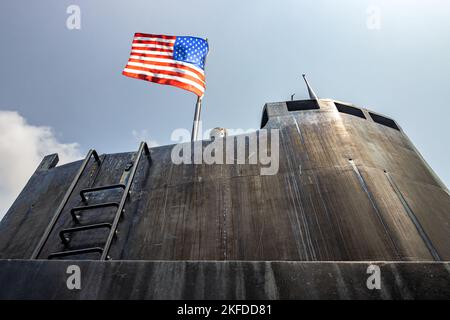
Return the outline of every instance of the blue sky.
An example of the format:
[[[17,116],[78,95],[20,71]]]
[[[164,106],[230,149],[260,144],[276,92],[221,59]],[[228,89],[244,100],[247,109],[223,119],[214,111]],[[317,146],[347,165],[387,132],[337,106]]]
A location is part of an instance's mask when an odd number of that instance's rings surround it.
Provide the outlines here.
[[[205,37],[209,38],[210,50],[206,67],[207,87],[202,117],[204,129],[218,126],[230,128],[258,128],[262,108],[265,102],[287,100],[294,91],[299,99],[307,96],[300,75],[306,73],[320,98],[335,98],[377,111],[396,119],[432,167],[446,184],[450,185],[449,148],[450,129],[448,123],[450,113],[446,98],[450,76],[450,2],[443,0],[406,0],[368,1],[362,0],[260,1],[170,1],[119,1],[43,0],[39,1],[5,0],[0,3],[0,110],[16,111],[32,127],[50,127],[55,138],[61,145],[77,143],[81,155],[91,148],[107,153],[135,150],[138,146],[138,135],[167,145],[175,128],[191,128],[195,99],[193,94],[173,87],[163,86],[124,77],[120,72],[127,62],[133,33],[140,32]],[[69,30],[66,26],[68,5],[78,5],[81,10],[81,30]],[[379,9],[380,29],[367,28],[370,7]]]

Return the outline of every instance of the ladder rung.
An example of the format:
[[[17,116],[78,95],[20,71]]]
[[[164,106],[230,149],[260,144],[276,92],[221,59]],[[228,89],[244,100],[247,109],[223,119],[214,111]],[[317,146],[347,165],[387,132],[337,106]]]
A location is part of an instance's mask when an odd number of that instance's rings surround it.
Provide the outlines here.
[[[111,185],[108,185],[90,188],[83,189],[80,191],[80,195],[83,201],[86,202],[87,200],[85,194],[88,193],[100,191],[104,190],[108,190],[120,188],[125,189],[126,186],[123,184],[115,184]]]
[[[100,223],[98,224],[94,224],[77,227],[64,229],[59,232],[59,235],[62,241],[62,243],[67,244],[70,242],[70,238],[65,237],[65,234],[69,233],[73,233],[88,230],[102,228],[107,228],[111,229],[112,226],[111,223]]]
[[[79,222],[79,218],[76,214],[76,212],[89,210],[94,209],[102,208],[107,207],[119,207],[119,203],[115,202],[108,202],[104,203],[90,205],[77,207],[72,208],[70,212],[72,217],[73,221],[78,223]]]
[[[48,259],[88,253],[101,253],[100,260],[110,260],[108,253],[114,238],[117,234],[117,230],[120,218],[123,214],[126,201],[130,194],[130,190],[132,186],[140,160],[145,153],[151,166],[152,160],[149,148],[145,142],[141,142],[139,149],[136,154],[134,161],[130,162],[125,171],[130,171],[126,184],[115,184],[83,189],[79,192],[81,198],[85,204],[87,200],[86,195],[88,193],[119,188],[124,190],[121,198],[120,203],[114,202],[108,202],[97,204],[75,207],[70,210],[74,222],[79,222],[77,212],[100,208],[113,207],[117,208],[115,216],[111,223],[100,223],[87,225],[64,229],[58,232],[63,244],[67,245],[71,240],[68,234],[74,233],[87,230],[102,228],[107,228],[110,230],[106,241],[103,248],[99,247],[92,247],[80,249],[70,250],[52,253],[48,255]],[[52,219],[38,245],[33,253],[32,258],[37,258],[61,214],[71,195],[77,183],[84,171],[91,156],[94,156],[95,160],[100,164],[100,159],[94,149],[90,150],[78,172],[58,209]]]
[[[114,237],[116,236],[117,228],[122,214],[123,214],[125,203],[127,199],[130,194],[130,189],[133,183],[136,173],[138,167],[143,153],[146,155],[151,165],[151,158],[149,149],[146,143],[143,141],[140,145],[134,159],[133,164],[130,168],[130,171],[126,185],[126,187],[121,200],[114,219],[112,223],[112,226],[106,242],[104,246],[104,251],[101,256],[100,260],[106,260],[108,256],[108,253]]]
[[[75,250],[65,251],[53,253],[48,256],[48,259],[67,256],[76,255],[96,252],[102,254],[103,252],[103,248],[99,247],[93,247],[89,248],[77,249]]]
[[[91,149],[88,153],[81,165],[77,173],[73,179],[69,188],[65,194],[63,199],[59,205],[50,222],[39,241],[31,256],[31,259],[37,259],[48,239],[55,225],[66,205],[70,197],[82,175],[88,164],[92,155],[99,165],[101,164],[100,158],[95,150]]]

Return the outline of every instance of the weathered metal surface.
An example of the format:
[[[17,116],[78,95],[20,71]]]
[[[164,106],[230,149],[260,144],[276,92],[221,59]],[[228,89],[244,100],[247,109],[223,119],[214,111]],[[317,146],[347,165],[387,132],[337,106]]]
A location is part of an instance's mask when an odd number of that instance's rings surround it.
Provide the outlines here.
[[[93,261],[70,261],[16,260],[10,261],[2,260],[0,264],[0,282],[2,286],[0,292],[0,299],[170,299],[450,299],[450,263],[409,263],[375,262],[371,263],[307,262],[279,262],[209,261],[115,261],[111,262]],[[368,289],[367,284],[368,275],[367,270],[370,264],[375,264],[380,267],[381,284],[379,289]],[[69,290],[66,283],[69,276],[67,268],[75,263],[79,267],[81,274],[80,289]]]
[[[450,198],[446,188],[431,171],[403,132],[374,122],[367,111],[363,110],[366,119],[337,111],[331,100],[320,100],[320,109],[288,112],[285,103],[267,104],[266,108],[268,121],[266,127],[280,129],[280,165],[278,173],[272,176],[260,176],[261,165],[244,164],[222,165],[174,165],[170,159],[172,146],[151,148],[152,165],[142,162],[137,172],[123,216],[118,226],[118,234],[111,246],[110,255],[113,260],[236,260],[259,261],[356,261],[375,260],[426,261],[450,259]],[[28,259],[67,189],[81,162],[76,162],[59,167],[45,166],[37,170],[0,225],[0,259]],[[52,252],[104,245],[105,237],[101,230],[76,234],[66,248],[59,239],[57,230],[74,227],[69,208],[81,205],[80,189],[124,182],[120,178],[135,153],[101,155],[102,165],[90,163],[86,174],[81,179],[39,257],[43,260]],[[82,223],[99,223],[114,218],[114,209],[105,208],[82,216]],[[96,193],[89,199],[90,203],[120,200],[120,191],[109,191]],[[96,253],[78,258],[99,259]],[[211,141],[203,141],[204,149]]]

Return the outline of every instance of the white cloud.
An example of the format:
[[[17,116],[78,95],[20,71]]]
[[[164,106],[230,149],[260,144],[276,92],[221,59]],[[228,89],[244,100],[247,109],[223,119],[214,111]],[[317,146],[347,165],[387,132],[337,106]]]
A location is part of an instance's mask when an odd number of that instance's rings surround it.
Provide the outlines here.
[[[149,134],[147,130],[145,129],[137,131],[138,130],[132,130],[132,134],[135,140],[139,142],[143,141],[147,142],[147,144],[149,148],[154,147],[156,147],[160,145],[157,141],[149,138]]]
[[[22,189],[45,155],[53,153],[58,153],[60,160],[58,164],[67,163],[82,158],[78,143],[63,144],[58,141],[53,131],[50,127],[40,126],[35,126],[28,124],[24,118],[15,111],[0,111],[0,219],[2,218]]]

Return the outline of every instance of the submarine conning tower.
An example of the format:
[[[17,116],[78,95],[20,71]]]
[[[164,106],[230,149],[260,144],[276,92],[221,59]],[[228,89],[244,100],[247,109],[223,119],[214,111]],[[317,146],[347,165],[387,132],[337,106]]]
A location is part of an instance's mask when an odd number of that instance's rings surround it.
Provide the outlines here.
[[[45,157],[0,224],[0,298],[122,299],[187,299],[368,298],[429,298],[450,296],[450,198],[448,190],[427,164],[397,122],[385,116],[347,103],[326,99],[266,103],[262,112],[261,129],[279,129],[279,169],[275,175],[260,175],[260,164],[174,164],[171,160],[172,145],[149,148],[143,142],[138,151],[114,154],[98,154],[92,149],[84,160],[57,166],[57,154]],[[75,263],[80,266],[88,280],[83,290],[69,292],[65,287],[66,267]],[[381,290],[370,290],[366,287],[367,267],[376,263],[384,276]],[[199,141],[204,149],[213,141]],[[223,139],[238,139],[230,135]]]

